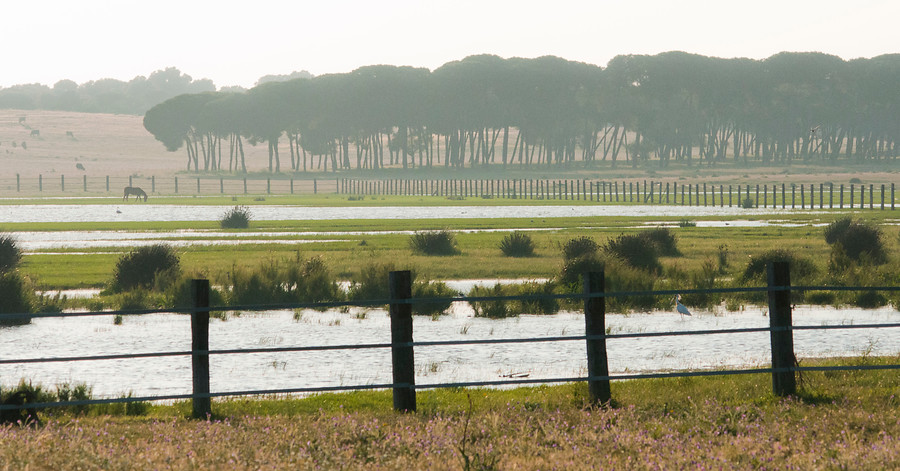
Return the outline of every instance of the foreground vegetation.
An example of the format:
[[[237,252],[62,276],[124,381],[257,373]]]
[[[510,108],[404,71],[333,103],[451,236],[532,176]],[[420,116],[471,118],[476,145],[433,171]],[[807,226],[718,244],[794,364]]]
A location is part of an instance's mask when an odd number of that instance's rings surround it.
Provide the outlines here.
[[[81,411],[41,412],[41,425],[0,427],[0,456],[6,468],[87,469],[401,469],[680,469],[687,468],[740,469],[888,469],[900,466],[900,420],[894,412],[900,402],[896,394],[900,379],[891,371],[804,373],[799,397],[783,399],[771,396],[771,377],[763,375],[625,381],[612,383],[614,403],[609,409],[589,406],[584,383],[505,390],[461,389],[418,392],[419,412],[408,414],[392,413],[390,392],[363,392],[319,395],[303,399],[237,399],[213,402],[214,416],[207,421],[189,420],[190,404],[156,405],[133,409],[131,416],[107,406]],[[814,364],[868,365],[897,363],[898,357],[847,359]]]

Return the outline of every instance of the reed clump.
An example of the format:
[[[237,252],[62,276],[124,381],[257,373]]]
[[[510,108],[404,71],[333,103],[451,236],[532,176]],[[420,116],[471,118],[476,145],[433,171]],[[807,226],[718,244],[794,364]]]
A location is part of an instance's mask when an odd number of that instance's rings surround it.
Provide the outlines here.
[[[414,253],[433,256],[448,256],[461,254],[455,236],[450,230],[440,230],[438,231],[425,231],[417,232],[410,237],[409,246]]]

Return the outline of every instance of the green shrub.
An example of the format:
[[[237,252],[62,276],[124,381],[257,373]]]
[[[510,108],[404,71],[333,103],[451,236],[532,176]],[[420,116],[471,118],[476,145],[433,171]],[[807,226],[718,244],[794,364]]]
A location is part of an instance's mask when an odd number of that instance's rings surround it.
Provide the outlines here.
[[[304,260],[298,252],[293,259],[277,259],[264,261],[255,269],[233,267],[230,276],[231,291],[230,302],[236,304],[262,304],[299,302],[304,303],[326,302],[342,300],[343,296],[335,278],[330,272],[322,258],[316,257]]]
[[[311,303],[335,301],[342,299],[342,294],[336,279],[331,273],[321,255],[303,260],[298,253],[295,259],[288,268],[285,274],[286,297],[292,301]]]
[[[689,228],[696,227],[697,223],[693,221],[687,219],[683,219],[678,222],[678,227],[685,228]]]
[[[414,282],[412,288],[412,296],[415,298],[449,298],[461,296],[459,292],[450,288],[446,283],[440,282],[426,282]],[[452,305],[451,301],[440,301],[427,303],[417,302],[412,305],[412,312],[416,315],[425,315],[436,316],[444,313]]]
[[[239,229],[248,228],[251,217],[251,214],[249,208],[242,206],[236,206],[226,212],[220,221],[221,228],[226,229]]]
[[[658,272],[661,268],[659,261],[659,254],[656,245],[648,242],[648,239],[640,234],[623,234],[606,242],[604,247],[604,251],[621,259],[631,266],[637,268],[653,272]]]
[[[480,301],[469,301],[475,312],[475,316],[496,319],[509,317],[515,315],[510,309],[508,300],[482,300]],[[472,297],[497,297],[508,296],[503,287],[500,283],[496,283],[493,287],[473,286],[468,295]]]
[[[589,237],[585,236],[569,239],[563,246],[562,248],[564,259],[568,261],[583,257],[595,255],[599,249],[599,244]]]
[[[830,245],[839,241],[853,222],[852,218],[848,216],[837,219],[824,228],[824,234],[826,242]]]
[[[447,256],[459,254],[460,252],[457,247],[457,243],[454,234],[447,230],[442,230],[438,231],[429,231],[417,232],[410,237],[409,245],[413,252],[425,255]]]
[[[745,197],[741,202],[741,207],[744,209],[752,209],[755,205],[753,199],[749,197]]]
[[[674,233],[667,228],[662,227],[659,227],[643,231],[638,234],[647,241],[655,246],[660,255],[665,256],[677,257],[682,255],[677,246],[677,239]]]
[[[585,272],[605,272],[605,291],[610,292],[627,292],[652,291],[656,282],[656,276],[643,270],[632,267],[616,257],[595,255],[566,261],[560,273],[558,287],[561,293],[583,293],[582,277]],[[645,311],[654,309],[658,304],[656,298],[651,295],[641,295],[624,297],[607,297],[607,312],[627,312],[631,310],[638,310]],[[564,308],[579,309],[583,308],[583,301],[579,299],[567,299],[560,301]]]
[[[755,281],[765,283],[767,274],[767,267],[769,263],[778,262],[788,262],[792,284],[797,284],[803,280],[807,280],[816,274],[817,270],[814,264],[806,258],[799,257],[784,249],[774,249],[755,256],[751,256],[750,261],[744,271],[742,276],[744,281]]]
[[[38,386],[34,386],[29,382],[21,380],[15,389],[5,390],[0,389],[0,404],[7,405],[15,405],[22,406],[28,404],[47,402],[53,402],[55,397]],[[39,423],[39,419],[35,408],[25,408],[23,409],[10,409],[0,410],[0,424],[30,424]]]
[[[884,306],[888,304],[888,299],[880,292],[871,290],[869,291],[863,291],[855,293],[855,298],[853,304],[858,307],[872,309]]]
[[[28,314],[34,312],[36,301],[36,297],[33,289],[20,273],[16,271],[0,273],[0,314]],[[0,325],[20,325],[29,324],[31,321],[30,317],[18,317],[16,318],[0,318]]]
[[[526,299],[515,301],[510,309],[514,312],[528,314],[556,314],[560,308],[560,302],[555,298],[546,297],[557,294],[557,284],[552,280],[544,282],[538,282],[534,281],[518,284],[506,285],[510,290],[512,295],[525,296],[540,296],[534,299]]]
[[[825,238],[826,242],[831,238],[832,250],[839,246],[843,249],[844,253],[852,260],[869,264],[881,265],[887,261],[887,255],[882,238],[881,229],[874,224],[862,221],[853,221],[845,227],[844,221],[840,220],[831,224],[842,224],[836,229],[828,230],[831,226],[827,227]]]
[[[502,240],[499,247],[503,254],[509,257],[530,257],[534,255],[534,242],[529,234],[519,231],[514,231],[514,232],[507,234]]]
[[[169,307],[192,307],[194,301],[192,283],[194,279],[204,279],[208,277],[204,274],[196,273],[192,275],[183,275],[168,285],[164,292],[164,306]],[[214,287],[210,287],[209,304],[212,306],[220,306],[226,303],[222,292]]]
[[[56,394],[58,402],[67,402],[84,401],[93,399],[91,387],[85,383],[79,383],[73,384],[66,382],[56,385]],[[75,405],[73,406],[68,406],[64,409],[76,415],[84,415],[89,409],[90,405]]]
[[[362,267],[359,273],[352,277],[348,295],[351,300],[369,300],[388,299],[390,295],[389,273],[396,270],[394,263],[372,263]]]
[[[0,273],[6,273],[16,268],[21,260],[22,256],[21,251],[18,246],[17,241],[12,236],[4,234],[5,235],[0,235]]]
[[[113,289],[119,291],[140,288],[148,289],[153,287],[159,275],[172,279],[179,271],[179,258],[174,248],[164,244],[156,244],[149,246],[139,247],[122,256],[117,262],[113,278]]]

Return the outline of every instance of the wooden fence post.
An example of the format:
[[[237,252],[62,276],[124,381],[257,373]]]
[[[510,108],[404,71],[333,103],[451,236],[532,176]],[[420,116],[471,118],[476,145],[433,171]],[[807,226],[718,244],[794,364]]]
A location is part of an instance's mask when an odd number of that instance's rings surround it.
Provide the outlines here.
[[[83,188],[84,192],[87,192],[87,175],[83,175]]]
[[[156,193],[155,178],[155,176],[151,176],[151,193]]]
[[[174,191],[177,195],[178,191],[178,177],[174,177]]]
[[[200,310],[209,307],[209,295],[210,285],[208,280],[195,278],[192,282],[192,294],[195,311],[191,313],[192,363],[193,380],[192,417],[196,419],[207,419],[211,414],[211,404],[209,380],[210,375],[209,366],[209,310]]]
[[[412,305],[404,302],[394,302],[410,299],[412,282],[410,270],[405,271],[393,271],[389,273],[390,297],[392,301],[389,307],[389,312],[391,323],[391,338],[393,390],[393,404],[396,411],[416,412],[414,353],[412,344],[413,338]]]
[[[790,289],[774,289],[776,288],[790,288],[789,262],[773,262],[767,266],[769,315],[770,321],[770,339],[771,343],[773,394],[780,396],[787,396],[796,394],[796,380],[794,372],[790,370],[796,363],[793,347],[792,327],[791,294]]]
[[[583,289],[586,297],[584,302],[586,345],[587,349],[588,385],[591,402],[603,405],[609,404],[611,400],[611,395],[606,344],[605,309],[605,297],[587,297],[593,294],[603,293],[605,289],[604,271],[585,273],[583,279]],[[590,379],[592,378],[606,378],[604,379]]]
[[[16,176],[16,182],[17,192],[20,192],[21,185],[20,182],[20,174],[17,173]]]
[[[43,188],[42,179],[42,174],[39,174],[39,180],[38,178],[39,186],[39,192],[42,192],[42,186]]]
[[[65,193],[65,180],[64,175],[59,176],[61,177],[60,184],[61,182],[61,192]]]

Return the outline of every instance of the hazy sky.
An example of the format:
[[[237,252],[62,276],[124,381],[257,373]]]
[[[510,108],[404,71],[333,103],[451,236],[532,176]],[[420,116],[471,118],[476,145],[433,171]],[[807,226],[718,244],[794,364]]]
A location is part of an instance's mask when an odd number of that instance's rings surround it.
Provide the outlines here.
[[[711,56],[764,58],[781,51],[820,51],[848,59],[900,52],[900,0],[794,0],[561,0],[534,2],[529,0],[386,0],[378,1],[322,0],[308,1],[260,0],[241,2],[215,0],[18,0],[2,2],[0,32],[0,87],[35,82],[51,85],[64,78],[80,83],[103,78],[126,80],[172,66],[195,78],[211,78],[217,86],[240,85],[250,88],[260,76],[306,70],[314,74],[347,72],[364,65],[387,64],[433,68],[473,54],[490,53],[505,57],[534,57],[550,55],[601,65],[620,54],[653,54],[674,49]]]

